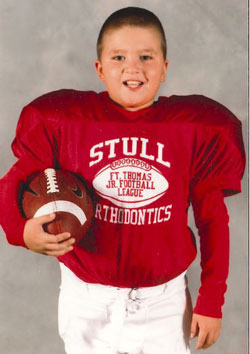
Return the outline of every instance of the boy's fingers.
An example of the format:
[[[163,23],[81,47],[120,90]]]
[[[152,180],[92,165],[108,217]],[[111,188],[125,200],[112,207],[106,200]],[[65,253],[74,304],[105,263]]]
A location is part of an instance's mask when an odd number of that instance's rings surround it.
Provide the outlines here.
[[[58,243],[54,244],[47,244],[46,247],[46,252],[50,251],[54,252],[52,251],[58,252],[63,251],[72,247],[73,245],[72,241],[66,243],[66,242],[62,244]]]
[[[65,240],[62,242],[54,242],[56,241],[51,242],[46,240],[46,248],[50,250],[60,250],[73,245],[75,243],[75,239],[73,238],[67,238],[67,240]],[[51,240],[50,238],[49,240]]]
[[[191,329],[190,338],[195,338],[193,337],[197,336],[198,332],[198,323],[196,319],[196,318],[193,317],[191,325]]]
[[[51,221],[55,218],[55,213],[50,213],[52,214],[45,215],[38,217],[37,217],[32,220],[36,220],[38,224],[42,225]]]
[[[208,333],[207,338],[206,336],[206,340],[203,346],[203,349],[205,349],[209,347],[214,344],[217,340],[219,335],[219,332],[216,333],[212,332],[213,333]]]
[[[49,240],[51,241],[47,243],[45,249],[45,254],[49,256],[56,256],[56,257],[64,255],[64,254],[73,250],[73,244],[75,243],[75,239],[74,238],[70,238],[69,240],[69,233],[63,233],[65,234],[56,235],[49,235]],[[56,239],[59,239],[61,242],[57,242]],[[65,241],[65,235],[67,239]],[[61,239],[63,239],[64,241],[62,242]]]
[[[67,248],[59,251],[48,251],[47,250],[46,255],[51,256],[56,256],[54,257],[62,256],[68,252],[72,251],[73,249],[73,247],[71,246]]]
[[[64,241],[70,238],[71,236],[72,235],[68,232],[65,232],[60,234],[54,235],[54,236],[55,241],[53,242],[59,243]]]
[[[213,318],[205,316],[194,314],[193,313],[193,317],[191,327],[191,338],[192,338],[198,334],[198,337],[196,345],[196,349],[205,349],[209,347],[213,344],[215,343],[219,336],[221,331],[221,319],[219,318]]]
[[[58,234],[52,234],[45,232],[46,236],[46,242],[50,243],[54,243],[54,244],[62,242],[70,238],[71,236],[72,235],[68,232],[66,232]]]
[[[200,330],[198,336],[197,342],[196,345],[196,349],[201,349],[203,346],[206,340],[207,334],[206,332]]]
[[[65,241],[71,240],[69,241],[72,243],[76,242],[74,238],[71,238],[71,234],[67,232],[64,233],[58,234],[55,235],[46,233],[46,235],[45,242],[49,244],[65,244]]]

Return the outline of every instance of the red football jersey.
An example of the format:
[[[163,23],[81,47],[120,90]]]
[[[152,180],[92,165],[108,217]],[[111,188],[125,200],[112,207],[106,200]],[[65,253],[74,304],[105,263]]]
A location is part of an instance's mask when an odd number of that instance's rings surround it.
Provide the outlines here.
[[[73,90],[61,90],[41,96],[23,109],[19,120],[15,139],[12,145],[13,151],[18,161],[1,180],[1,223],[10,243],[24,246],[23,231],[25,220],[21,218],[18,208],[18,189],[31,173],[50,167],[62,168],[78,174],[85,179],[93,196],[95,207],[95,216],[88,236],[69,253],[58,258],[85,282],[106,284],[121,287],[142,287],[158,285],[175,277],[188,268],[196,256],[195,238],[187,223],[188,206],[192,203],[201,243],[202,283],[194,312],[220,318],[228,272],[229,237],[227,211],[223,200],[224,196],[240,192],[240,185],[245,163],[240,121],[223,106],[203,96],[180,96],[162,97],[152,106],[135,112],[127,111],[110,100],[107,93],[82,92]]]

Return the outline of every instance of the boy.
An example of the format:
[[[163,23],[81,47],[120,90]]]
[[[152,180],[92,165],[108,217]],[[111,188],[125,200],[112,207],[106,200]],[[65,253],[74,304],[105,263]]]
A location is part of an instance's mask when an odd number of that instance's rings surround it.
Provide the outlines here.
[[[59,329],[67,354],[94,353],[141,353],[148,354],[173,353],[180,354],[189,353],[188,336],[198,336],[197,348],[207,348],[218,339],[221,327],[221,308],[223,304],[228,270],[228,218],[223,196],[240,192],[240,181],[245,167],[240,122],[223,106],[202,96],[179,96],[155,98],[160,85],[165,79],[167,68],[165,35],[161,24],[156,16],[147,10],[131,7],[114,12],[105,22],[100,32],[97,45],[98,56],[95,65],[99,78],[106,84],[107,92],[101,93],[62,90],[44,95],[25,107],[21,115],[12,147],[18,161],[1,181],[1,224],[10,243],[23,246],[35,252],[58,257],[61,266],[62,280],[59,304]],[[26,221],[20,217],[17,197],[20,186],[32,173],[49,167],[62,168],[80,174],[93,189],[95,200],[95,216],[90,235],[83,243],[74,245],[74,234],[48,235],[41,226],[56,216],[48,215]],[[187,208],[192,203],[201,243],[201,285],[191,321],[189,296],[186,286],[185,272],[196,256],[195,242],[191,231],[187,226]],[[9,200],[13,200],[15,205],[10,205]]]

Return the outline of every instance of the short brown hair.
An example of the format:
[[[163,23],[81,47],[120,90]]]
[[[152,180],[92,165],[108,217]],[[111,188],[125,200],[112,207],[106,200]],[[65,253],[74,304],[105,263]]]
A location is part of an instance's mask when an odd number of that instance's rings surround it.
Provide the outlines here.
[[[167,52],[167,44],[164,30],[162,25],[160,21],[156,15],[150,11],[143,8],[135,7],[127,7],[116,11],[109,16],[104,23],[100,30],[97,42],[97,53],[98,59],[100,59],[103,47],[103,38],[106,32],[110,30],[120,28],[124,26],[150,27],[154,27],[159,33],[161,38],[161,46],[164,58],[166,60]]]

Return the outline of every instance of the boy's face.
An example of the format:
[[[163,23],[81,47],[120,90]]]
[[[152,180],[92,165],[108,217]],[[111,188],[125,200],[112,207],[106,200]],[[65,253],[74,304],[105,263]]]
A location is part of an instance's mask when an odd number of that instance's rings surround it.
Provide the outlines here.
[[[160,35],[154,27],[146,27],[124,26],[118,29],[111,30],[104,35],[101,59],[95,62],[95,66],[100,80],[104,82],[111,99],[121,106],[128,110],[135,111],[152,105],[160,85],[165,79],[168,62],[164,59],[161,47],[161,40]]]

